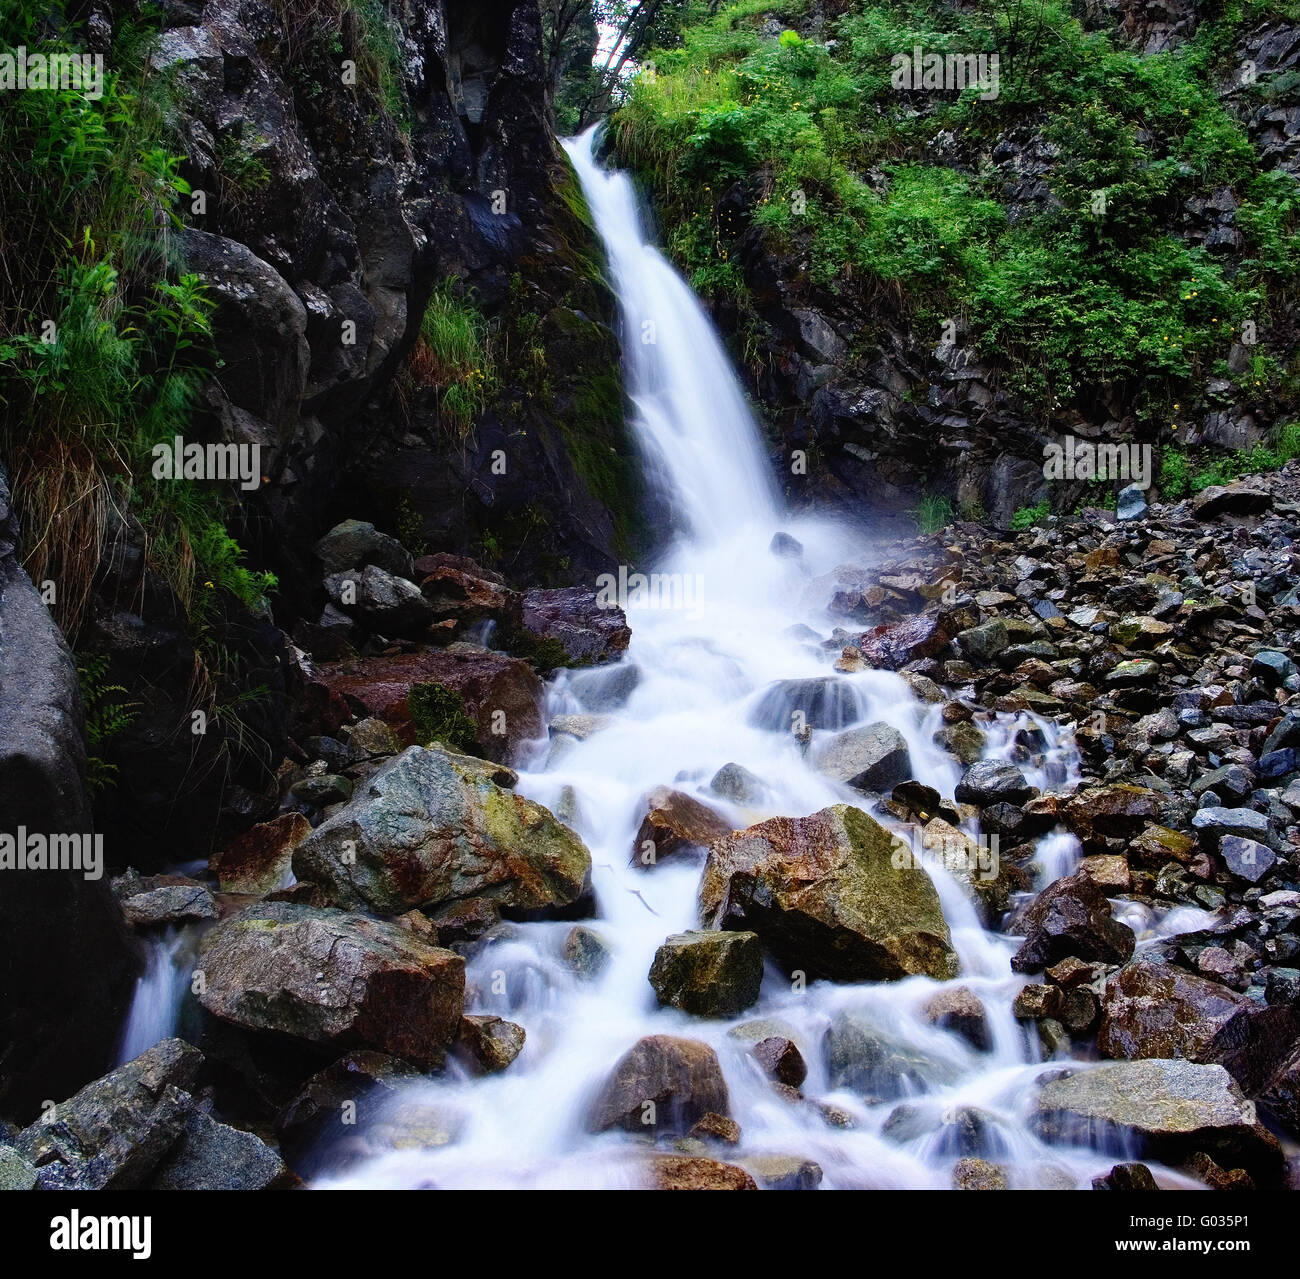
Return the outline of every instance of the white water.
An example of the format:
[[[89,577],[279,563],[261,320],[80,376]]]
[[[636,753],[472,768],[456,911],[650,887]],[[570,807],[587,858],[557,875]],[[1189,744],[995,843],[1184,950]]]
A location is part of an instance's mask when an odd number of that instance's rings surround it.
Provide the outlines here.
[[[182,1002],[188,990],[196,935],[192,926],[168,928],[145,939],[146,957],[144,970],[137,979],[129,1014],[123,1033],[118,1058],[119,1064],[127,1062],[161,1041],[176,1034]]]
[[[633,638],[626,660],[640,675],[627,701],[611,711],[606,695],[618,669],[562,674],[548,691],[550,713],[600,712],[611,722],[586,740],[543,743],[521,774],[519,791],[566,815],[592,850],[600,914],[587,924],[610,946],[611,960],[598,980],[582,982],[561,959],[568,923],[507,925],[468,964],[469,1010],[504,1016],[526,1027],[526,1049],[504,1074],[477,1081],[449,1074],[411,1088],[402,1101],[432,1108],[449,1139],[435,1148],[387,1150],[318,1185],[386,1187],[579,1187],[636,1185],[647,1145],[626,1134],[588,1135],[585,1113],[619,1057],[643,1035],[666,1032],[703,1040],[717,1049],[742,1135],[741,1145],[709,1153],[737,1164],[761,1152],[803,1156],[822,1166],[824,1188],[944,1187],[958,1153],[940,1119],[954,1106],[978,1106],[993,1132],[986,1153],[1009,1172],[1013,1187],[1080,1186],[1115,1163],[1115,1153],[1044,1147],[1026,1125],[1033,1078],[1045,1066],[1009,1009],[1023,980],[1008,968],[1016,941],[984,931],[962,889],[942,871],[932,871],[961,962],[961,979],[987,1008],[994,1050],[983,1054],[923,1021],[918,1008],[941,987],[925,978],[869,985],[813,984],[801,992],[769,965],[758,1005],[730,1021],[708,1021],[658,1007],[646,977],[656,949],[669,934],[696,926],[700,860],[674,856],[649,871],[628,866],[647,791],[668,784],[709,803],[737,828],[777,815],[803,816],[834,802],[864,802],[811,768],[790,733],[752,725],[749,712],[774,680],[829,675],[836,652],[789,633],[795,622],[829,634],[830,571],[839,563],[871,558],[861,538],[825,523],[783,518],[751,414],[711,325],[689,289],[644,235],[630,180],[597,167],[590,134],[566,143],[605,243],[623,311],[628,381],[639,441],[679,536],[656,570],[699,585],[691,609],[628,605]],[[880,1133],[897,1100],[871,1105],[847,1091],[831,1092],[821,1048],[825,1028],[840,1009],[853,1009],[942,1066],[947,1082],[916,1101],[929,1118],[928,1131],[900,1145]],[[900,677],[882,671],[842,676],[859,723],[887,720],[907,739],[915,776],[950,797],[960,770],[931,740],[938,708],[920,705]],[[812,1106],[793,1105],[773,1091],[729,1028],[763,1016],[786,1022],[810,1069],[803,1092],[851,1113],[851,1129],[830,1127]],[[1003,716],[989,728],[989,755],[1009,757],[1016,728],[1038,724],[1049,749],[1023,766],[1034,785],[1068,787],[1078,779],[1072,741],[1041,720]],[[733,761],[763,780],[764,798],[748,807],[728,804],[707,789],[714,772]],[[1079,854],[1074,839],[1056,834],[1039,844],[1044,883],[1070,871]],[[767,547],[778,528],[799,538],[801,559],[777,558]]]

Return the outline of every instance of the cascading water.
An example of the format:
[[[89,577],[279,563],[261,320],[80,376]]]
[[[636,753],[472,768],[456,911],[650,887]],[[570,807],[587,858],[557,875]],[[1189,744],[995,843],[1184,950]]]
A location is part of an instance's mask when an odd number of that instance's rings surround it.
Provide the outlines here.
[[[592,849],[599,915],[587,924],[609,948],[607,966],[584,980],[562,956],[569,923],[503,924],[469,960],[467,1010],[504,1016],[526,1027],[527,1046],[507,1071],[481,1080],[448,1073],[402,1090],[399,1106],[414,1107],[437,1137],[400,1150],[372,1141],[373,1157],[317,1179],[317,1186],[580,1187],[634,1185],[645,1145],[624,1134],[590,1135],[584,1120],[593,1097],[623,1052],[645,1034],[669,1033],[706,1041],[718,1051],[743,1138],[724,1158],[741,1165],[763,1153],[802,1157],[821,1165],[824,1188],[945,1187],[959,1155],[982,1153],[1009,1170],[1013,1186],[1081,1186],[1115,1162],[1113,1153],[1043,1146],[1025,1121],[1033,1076],[1045,1067],[1010,1007],[1023,980],[1009,971],[1015,940],[984,931],[964,890],[943,871],[932,872],[962,965],[959,980],[986,1008],[992,1047],[985,1053],[926,1022],[919,1009],[942,987],[926,978],[858,986],[815,982],[802,990],[769,965],[758,1004],[740,1018],[714,1022],[658,1006],[646,976],[657,948],[670,933],[696,927],[700,862],[674,857],[648,871],[629,864],[646,792],[663,783],[700,797],[739,829],[774,815],[804,816],[836,802],[865,802],[812,768],[792,734],[767,722],[760,707],[774,680],[828,676],[833,655],[796,622],[828,631],[829,570],[868,549],[828,523],[784,519],[754,422],[712,327],[690,290],[644,235],[632,182],[597,166],[592,133],[566,143],[606,247],[623,314],[628,386],[646,464],[680,534],[657,572],[678,593],[627,600],[632,647],[618,667],[561,674],[548,691],[550,712],[601,716],[584,739],[557,735],[526,762],[517,789],[565,816]],[[914,1112],[882,1133],[901,1096],[873,1104],[850,1092],[832,1090],[820,1045],[826,1028],[841,1010],[851,1010],[933,1067],[926,1081],[906,1084]],[[896,674],[866,671],[842,677],[845,723],[887,722],[904,735],[916,778],[951,796],[959,770],[932,741],[934,708],[920,705]],[[758,1018],[779,1022],[809,1063],[804,1095],[827,1105],[796,1105],[773,1090],[733,1029]],[[1053,725],[1024,715],[990,726],[990,754],[1009,753],[1015,729],[1035,726],[1046,736],[1030,778],[1038,786],[1069,787],[1078,777],[1072,741]],[[761,780],[761,797],[735,804],[708,789],[718,768],[738,763]],[[1040,848],[1045,880],[1068,872],[1079,850],[1070,838],[1056,835]],[[778,527],[796,535],[804,550],[796,559],[771,554],[769,544]]]

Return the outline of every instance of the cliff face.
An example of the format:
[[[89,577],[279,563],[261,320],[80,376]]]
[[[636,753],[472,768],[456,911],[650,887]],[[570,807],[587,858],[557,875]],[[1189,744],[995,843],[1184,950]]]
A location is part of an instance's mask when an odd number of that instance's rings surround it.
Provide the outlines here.
[[[191,438],[259,446],[261,482],[241,493],[231,529],[255,566],[276,571],[275,623],[238,614],[226,620],[241,734],[189,732],[202,691],[182,609],[148,566],[144,534],[129,519],[111,529],[83,647],[112,655],[114,676],[138,703],[135,718],[113,743],[118,783],[98,806],[114,845],[129,844],[136,863],[159,864],[207,851],[219,797],[249,817],[266,772],[283,757],[288,633],[317,619],[324,602],[313,544],[339,518],[366,518],[416,551],[472,552],[523,584],[585,580],[627,558],[635,535],[633,470],[625,440],[614,305],[579,190],[547,124],[538,0],[208,0],[166,0],[152,67],[170,82],[190,199],[171,238],[180,270],[198,274],[213,302],[217,361]],[[484,336],[471,411],[457,416],[447,412],[445,368],[420,333],[427,305],[435,293],[479,320]],[[136,5],[120,0],[102,17],[115,23],[131,20]]]

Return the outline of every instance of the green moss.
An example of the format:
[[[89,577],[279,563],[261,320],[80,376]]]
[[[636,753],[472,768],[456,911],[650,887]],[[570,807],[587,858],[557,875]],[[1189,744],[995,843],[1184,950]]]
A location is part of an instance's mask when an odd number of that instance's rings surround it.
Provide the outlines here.
[[[430,681],[414,684],[408,692],[407,704],[420,744],[425,745],[440,742],[471,755],[479,753],[478,730],[461,696],[441,683]]]

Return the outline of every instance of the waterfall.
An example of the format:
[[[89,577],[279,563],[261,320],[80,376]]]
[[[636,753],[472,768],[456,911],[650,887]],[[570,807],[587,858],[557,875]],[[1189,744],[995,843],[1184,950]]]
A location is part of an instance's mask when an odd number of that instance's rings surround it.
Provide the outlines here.
[[[190,963],[194,947],[193,929],[189,927],[172,927],[146,938],[146,958],[144,970],[137,979],[118,1057],[119,1064],[129,1061],[159,1042],[176,1034],[181,1007],[190,984]]]
[[[814,982],[803,990],[769,964],[758,1004],[740,1017],[710,1021],[658,1006],[647,977],[656,949],[669,934],[698,926],[699,859],[670,857],[648,872],[629,865],[647,791],[672,786],[712,806],[737,829],[774,816],[803,817],[835,802],[866,802],[814,769],[789,731],[777,731],[762,707],[775,681],[833,675],[828,605],[835,566],[870,554],[861,537],[828,522],[784,516],[755,421],[710,321],[686,284],[647,238],[630,178],[598,167],[592,132],[566,143],[605,246],[622,313],[632,423],[657,500],[666,502],[677,537],[656,570],[697,584],[687,607],[629,599],[630,647],[620,667],[561,673],[547,690],[550,713],[600,713],[603,726],[582,741],[558,737],[523,764],[517,789],[565,816],[592,849],[598,914],[584,924],[603,939],[611,955],[600,975],[584,981],[564,962],[562,947],[571,922],[504,925],[468,962],[469,1012],[496,1014],[524,1025],[528,1038],[521,1056],[502,1074],[474,1080],[449,1072],[407,1088],[401,1103],[435,1115],[449,1140],[433,1149],[385,1149],[318,1184],[381,1187],[543,1188],[629,1185],[646,1146],[625,1134],[591,1135],[584,1120],[592,1100],[622,1054],[643,1035],[663,1033],[704,1040],[718,1052],[742,1137],[722,1158],[741,1165],[763,1153],[799,1156],[821,1165],[824,1189],[948,1186],[960,1133],[941,1119],[964,1107],[980,1112],[985,1154],[1011,1170],[1014,1186],[1081,1186],[1115,1162],[1097,1151],[1044,1146],[1027,1122],[1034,1076],[1048,1067],[1010,1008],[1023,981],[1009,971],[1015,940],[984,930],[965,891],[943,871],[932,872],[963,968],[958,980],[985,1004],[991,1045],[985,1053],[929,1023],[920,1011],[942,986],[925,978],[857,985]],[[884,1131],[897,1100],[875,1103],[831,1086],[821,1042],[832,1017],[845,1008],[860,1013],[896,1042],[937,1062],[939,1082],[909,1099],[921,1116],[913,1136]],[[898,674],[867,671],[843,676],[837,711],[846,722],[886,721],[906,739],[916,778],[951,797],[960,769],[932,740],[938,708],[920,705]],[[829,1125],[816,1107],[795,1105],[775,1094],[731,1028],[759,1017],[784,1023],[809,1065],[804,1092],[850,1116],[847,1126]],[[1006,754],[1015,728],[1038,727],[1046,744],[1027,770],[1037,785],[1071,785],[1079,775],[1070,734],[1039,718],[1006,716],[990,735],[990,754]],[[761,796],[739,804],[712,792],[709,780],[725,764],[739,764],[761,780]],[[1059,838],[1050,850],[1048,875],[1068,871],[1078,848]],[[798,539],[799,554],[775,555],[769,545],[778,529]]]

